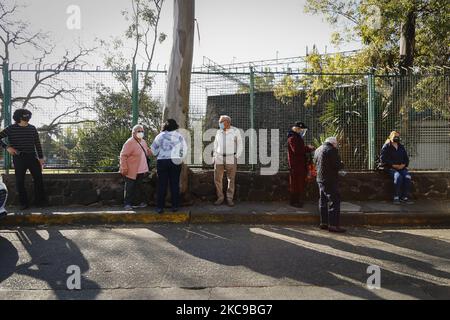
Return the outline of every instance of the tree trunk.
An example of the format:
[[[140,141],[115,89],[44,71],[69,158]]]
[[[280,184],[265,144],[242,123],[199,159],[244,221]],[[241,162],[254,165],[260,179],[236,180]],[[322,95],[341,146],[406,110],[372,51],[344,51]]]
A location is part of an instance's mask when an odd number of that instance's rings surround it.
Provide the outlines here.
[[[400,76],[395,78],[394,79],[392,94],[392,105],[391,116],[395,120],[393,129],[401,130],[406,137],[408,133],[408,112],[406,104],[407,99],[406,99],[411,89],[411,77],[407,76],[412,73],[409,68],[413,66],[414,59],[415,41],[416,17],[417,15],[416,8],[412,8],[408,13],[405,21],[401,24],[400,31],[400,63],[399,61]]]
[[[165,106],[163,114],[163,121],[170,118],[175,119],[181,128],[187,128],[188,121],[190,82],[192,65],[193,51],[195,8],[195,0],[174,0],[174,19],[173,42],[170,64],[168,74]],[[187,166],[183,164],[181,176],[181,193],[186,193],[188,188],[188,171]]]
[[[400,53],[400,67],[407,68],[412,67],[414,60],[415,40],[416,18],[416,10],[411,10],[406,17],[406,21],[401,24]],[[401,74],[406,74],[406,70],[400,69]]]

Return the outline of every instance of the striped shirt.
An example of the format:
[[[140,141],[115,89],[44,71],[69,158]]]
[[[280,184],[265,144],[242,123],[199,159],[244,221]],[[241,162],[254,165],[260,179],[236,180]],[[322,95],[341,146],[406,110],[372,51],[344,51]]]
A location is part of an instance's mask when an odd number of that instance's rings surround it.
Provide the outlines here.
[[[5,149],[8,147],[12,147],[22,153],[32,153],[37,154],[39,159],[43,159],[43,154],[42,149],[37,130],[35,126],[29,124],[23,127],[16,124],[12,124],[0,132],[0,143]],[[4,138],[8,138],[9,144],[5,144],[3,140]]]

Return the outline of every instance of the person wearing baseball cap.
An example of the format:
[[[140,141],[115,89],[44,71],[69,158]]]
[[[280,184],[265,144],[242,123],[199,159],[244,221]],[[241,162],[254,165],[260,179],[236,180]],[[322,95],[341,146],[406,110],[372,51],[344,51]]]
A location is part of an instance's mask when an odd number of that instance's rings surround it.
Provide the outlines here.
[[[306,154],[310,152],[314,151],[314,147],[310,145],[305,145],[304,137],[308,129],[306,125],[302,122],[296,122],[288,132],[288,161],[290,174],[289,179],[290,205],[296,207],[302,207],[303,205],[304,194],[307,174],[307,169]]]

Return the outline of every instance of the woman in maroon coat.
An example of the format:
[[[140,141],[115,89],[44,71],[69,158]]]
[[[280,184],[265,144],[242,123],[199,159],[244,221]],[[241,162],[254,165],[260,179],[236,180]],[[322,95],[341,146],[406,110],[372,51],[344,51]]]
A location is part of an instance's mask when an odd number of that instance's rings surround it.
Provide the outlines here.
[[[314,147],[310,145],[306,146],[303,138],[306,133],[307,128],[303,122],[297,122],[288,133],[288,161],[290,172],[290,205],[297,207],[302,207],[303,205],[304,192],[305,188],[307,173],[306,153],[314,151]]]

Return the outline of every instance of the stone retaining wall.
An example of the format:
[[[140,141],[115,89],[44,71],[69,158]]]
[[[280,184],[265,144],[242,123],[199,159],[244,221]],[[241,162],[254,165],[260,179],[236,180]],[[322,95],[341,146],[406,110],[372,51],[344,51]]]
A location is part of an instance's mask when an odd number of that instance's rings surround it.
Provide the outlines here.
[[[83,205],[108,206],[121,204],[123,200],[123,178],[117,173],[91,173],[87,174],[44,174],[44,180],[48,195],[50,204],[56,206]],[[288,172],[281,172],[273,176],[262,176],[256,173],[244,172],[238,172],[236,180],[236,201],[284,201],[288,199]],[[378,172],[354,172],[342,177],[340,184],[340,189],[343,200],[391,200],[392,183],[386,174]],[[450,172],[412,172],[413,182],[413,198],[418,199],[450,199]],[[183,196],[183,202],[187,204],[203,201],[213,201],[215,197],[213,170],[191,171],[189,177],[190,193]],[[155,201],[157,179],[157,175],[153,172],[149,177],[145,178],[143,196],[151,206]],[[9,190],[8,205],[17,204],[18,198],[15,191],[15,175],[3,175],[3,179]],[[307,189],[306,198],[312,200],[318,197],[317,184],[309,183]],[[28,174],[26,183],[29,194],[32,199],[32,183],[31,178]]]

